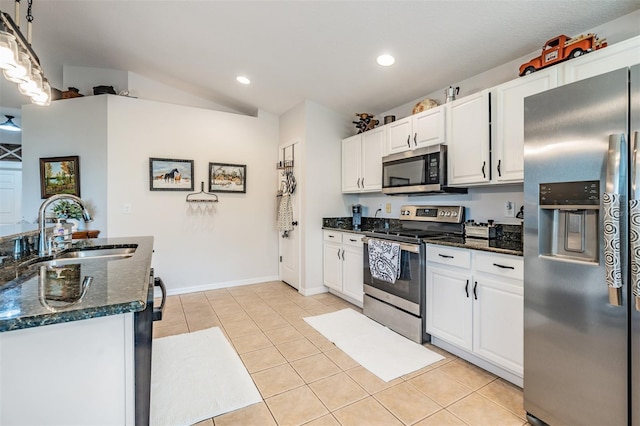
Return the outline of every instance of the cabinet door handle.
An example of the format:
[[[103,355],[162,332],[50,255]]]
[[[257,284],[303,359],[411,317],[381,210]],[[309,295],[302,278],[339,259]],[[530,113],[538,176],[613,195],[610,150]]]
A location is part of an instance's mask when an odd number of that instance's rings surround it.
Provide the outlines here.
[[[411,135],[408,135],[407,140],[407,144],[409,148],[411,147],[410,143],[410,139]]]
[[[499,159],[497,167],[498,175],[500,178],[501,176],[501,159]]]
[[[482,166],[482,170],[483,178],[486,178],[485,168],[486,166],[486,161],[484,161]]]
[[[514,270],[515,268],[512,266],[503,265],[495,263],[493,263],[493,266],[495,266],[499,268],[506,269],[510,269]]]
[[[439,253],[438,256],[445,258],[453,259],[454,257],[455,256],[447,255],[446,255]]]
[[[473,289],[474,299],[477,300],[477,280],[474,284],[474,285]]]
[[[364,176],[361,180],[362,188],[364,189],[365,187]]]
[[[337,256],[339,260],[340,258],[340,249],[337,250]]]
[[[361,188],[360,183],[361,178],[358,178],[357,183],[358,188]]]
[[[469,298],[469,294],[468,290],[469,284],[469,280],[466,281],[465,289],[466,297]]]
[[[417,146],[417,133],[418,132],[414,133],[414,146]]]
[[[345,251],[343,248],[342,253],[342,258],[343,262],[345,259],[344,255]]]

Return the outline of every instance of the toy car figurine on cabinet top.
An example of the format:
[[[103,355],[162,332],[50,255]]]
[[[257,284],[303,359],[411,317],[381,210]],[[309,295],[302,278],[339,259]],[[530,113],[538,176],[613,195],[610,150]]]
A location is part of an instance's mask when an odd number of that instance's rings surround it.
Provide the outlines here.
[[[519,71],[520,76],[527,75],[539,70],[572,58],[578,57],[590,52],[607,46],[606,38],[601,40],[593,33],[587,33],[574,38],[571,38],[565,35],[560,35],[547,41],[543,47],[541,55],[520,66]]]

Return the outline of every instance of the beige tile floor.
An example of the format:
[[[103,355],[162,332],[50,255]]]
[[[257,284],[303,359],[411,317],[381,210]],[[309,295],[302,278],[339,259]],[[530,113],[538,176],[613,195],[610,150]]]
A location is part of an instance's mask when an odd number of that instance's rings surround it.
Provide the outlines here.
[[[279,281],[168,297],[163,320],[154,324],[154,338],[190,332],[216,326],[221,328],[245,364],[263,398],[263,402],[198,423],[199,426],[248,425],[417,425],[526,425],[521,389],[451,354],[429,344],[424,346],[443,355],[445,360],[389,382],[382,381],[361,366],[307,324],[302,318],[346,308],[360,309],[328,293],[309,297],[303,296],[286,284]]]

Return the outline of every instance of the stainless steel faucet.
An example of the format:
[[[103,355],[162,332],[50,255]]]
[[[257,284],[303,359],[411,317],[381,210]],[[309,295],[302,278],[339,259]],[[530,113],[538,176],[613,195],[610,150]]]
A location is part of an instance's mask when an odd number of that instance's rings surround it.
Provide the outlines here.
[[[85,222],[89,222],[93,220],[82,199],[74,195],[68,194],[56,194],[45,200],[40,206],[38,216],[39,232],[38,255],[42,256],[50,254],[47,245],[45,225],[45,212],[48,206],[55,202],[63,199],[67,199],[76,202],[82,209],[82,215]]]

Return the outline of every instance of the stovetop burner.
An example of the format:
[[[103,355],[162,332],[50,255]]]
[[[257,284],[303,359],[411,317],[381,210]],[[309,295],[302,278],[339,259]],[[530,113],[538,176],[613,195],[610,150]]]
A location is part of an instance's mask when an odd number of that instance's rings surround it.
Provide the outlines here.
[[[464,215],[464,209],[459,206],[401,206],[400,225],[387,228],[379,228],[365,233],[368,237],[377,238],[413,243],[421,243],[422,239],[443,236],[447,235],[462,236],[464,232],[464,227],[463,223]]]

